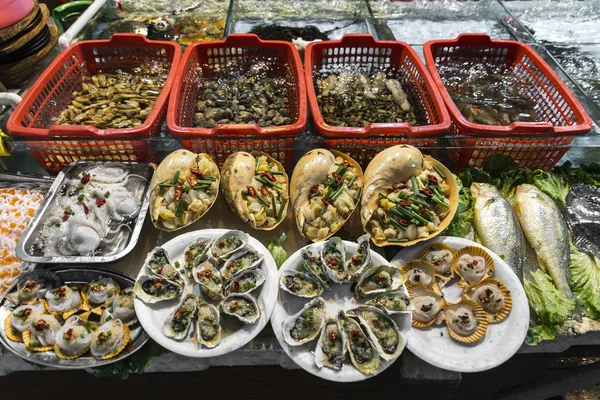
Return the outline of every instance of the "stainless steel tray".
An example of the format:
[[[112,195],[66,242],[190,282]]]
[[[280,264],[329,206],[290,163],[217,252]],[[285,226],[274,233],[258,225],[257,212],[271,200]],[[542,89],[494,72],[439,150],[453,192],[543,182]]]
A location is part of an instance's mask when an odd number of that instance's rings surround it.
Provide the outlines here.
[[[143,176],[147,183],[140,182],[139,194],[138,199],[141,203],[139,214],[129,225],[130,229],[122,229],[120,236],[113,247],[101,253],[91,256],[44,256],[42,252],[34,243],[40,234],[46,219],[65,181],[79,175],[82,171],[96,165],[102,164],[105,162],[79,161],[64,168],[58,175],[50,188],[44,201],[23,233],[16,249],[17,256],[24,261],[35,263],[72,264],[106,263],[115,261],[127,255],[137,244],[149,205],[150,189],[150,182],[154,171],[151,165],[146,163],[122,163],[130,168],[130,173]]]
[[[98,367],[119,361],[131,355],[143,346],[149,338],[146,333],[138,322],[130,326],[130,342],[124,350],[120,354],[113,358],[108,360],[97,360],[88,353],[85,355],[74,360],[63,360],[57,357],[54,352],[41,352],[37,353],[28,351],[23,343],[13,342],[7,338],[4,328],[4,322],[10,311],[7,300],[0,308],[0,343],[10,351],[24,360],[33,363],[48,367],[63,369],[84,369]],[[134,280],[120,273],[108,269],[73,267],[56,267],[48,269],[59,275],[66,284],[86,284],[100,277],[108,277],[114,279],[123,288],[129,287],[134,285]]]

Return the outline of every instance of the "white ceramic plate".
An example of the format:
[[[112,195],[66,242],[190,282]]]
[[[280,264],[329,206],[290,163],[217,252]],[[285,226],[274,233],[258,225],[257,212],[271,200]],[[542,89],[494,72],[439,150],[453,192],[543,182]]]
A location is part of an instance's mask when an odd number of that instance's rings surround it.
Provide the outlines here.
[[[328,368],[319,369],[314,363],[314,349],[318,339],[298,347],[290,346],[284,341],[281,326],[284,320],[296,313],[310,300],[298,297],[280,289],[279,296],[271,320],[272,327],[276,337],[284,350],[290,358],[306,371],[314,375],[327,380],[341,382],[353,382],[367,379],[375,375],[364,375],[353,367],[347,356],[347,361],[339,371]],[[326,310],[328,318],[336,316],[339,310],[347,310],[357,307],[374,296],[364,299],[359,304],[350,289],[352,285],[331,283],[332,291],[324,292],[322,296],[326,303]],[[402,349],[405,348],[412,322],[411,313],[397,315],[391,315],[402,333]],[[289,257],[279,270],[279,278],[287,271],[303,270],[301,254],[302,248]],[[390,264],[382,256],[371,250],[372,265]],[[357,247],[356,243],[344,241],[347,259],[353,255]],[[395,361],[386,361],[382,359],[378,373],[389,367]],[[319,250],[323,247],[324,242],[312,244]],[[406,289],[403,285],[400,290],[407,293]]]
[[[273,311],[277,297],[278,285],[277,267],[268,250],[256,239],[250,236],[248,246],[264,256],[263,262],[260,268],[265,273],[266,281],[260,288],[252,292],[253,296],[258,296],[257,300],[261,309],[261,315],[257,323],[242,325],[230,317],[221,316],[222,321],[226,320],[240,329],[232,333],[224,335],[219,345],[211,349],[202,346],[195,341],[195,329],[191,328],[186,339],[178,341],[165,337],[161,331],[163,323],[179,304],[181,299],[150,304],[146,304],[137,298],[133,301],[138,318],[144,329],[158,344],[171,351],[185,356],[201,358],[220,356],[239,349],[253,339],[266,325]],[[224,229],[206,229],[183,234],[169,241],[162,246],[166,251],[172,263],[178,262],[184,266],[183,253],[186,247],[200,237],[212,239],[216,239],[228,231]],[[137,277],[145,273],[143,267]],[[185,287],[184,293],[191,288]],[[217,305],[214,301],[210,303]]]
[[[456,250],[466,246],[476,246],[484,248],[491,255],[494,262],[495,270],[493,277],[503,282],[511,292],[513,306],[509,316],[499,323],[489,323],[484,339],[474,344],[464,344],[456,341],[449,337],[445,323],[441,325],[433,325],[425,329],[413,328],[410,333],[408,349],[419,358],[435,366],[448,370],[460,372],[481,372],[500,365],[512,357],[522,345],[526,335],[529,323],[529,307],[523,287],[516,275],[502,259],[490,250],[470,240],[459,238],[442,236],[429,241],[406,249],[398,253],[391,262],[403,264],[414,259],[418,259],[422,250],[426,245],[437,242],[446,244]]]

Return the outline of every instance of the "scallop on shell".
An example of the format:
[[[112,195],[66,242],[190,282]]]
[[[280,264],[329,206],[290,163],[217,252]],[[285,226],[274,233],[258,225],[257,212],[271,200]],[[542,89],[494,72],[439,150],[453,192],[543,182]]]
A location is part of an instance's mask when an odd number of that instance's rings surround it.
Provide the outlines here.
[[[191,224],[200,219],[214,204],[218,195],[220,178],[219,169],[210,156],[204,153],[196,154],[184,149],[180,149],[171,153],[160,163],[153,176],[150,186],[151,193],[149,210],[152,222],[157,229],[168,231],[175,231]],[[186,186],[190,188],[185,194],[181,195],[181,199],[188,199],[177,213],[179,200],[172,198],[170,191],[175,184],[181,185],[183,190]],[[207,176],[212,179],[206,183],[209,185],[208,189],[192,189],[196,187],[205,187],[197,182],[207,180]]]
[[[220,301],[224,297],[222,293],[223,287],[223,279],[218,269],[209,261],[205,261],[204,263],[192,269],[192,278],[197,282],[205,296],[216,301]]]
[[[234,254],[244,248],[248,244],[249,236],[247,233],[235,230],[230,230],[215,240],[212,245],[210,251],[212,257],[221,262],[226,260]]]
[[[284,340],[289,346],[298,346],[311,341],[318,337],[325,323],[326,317],[325,302],[322,297],[317,297],[309,302],[297,313],[284,320],[282,324],[282,329]]]
[[[288,271],[290,272],[283,273],[280,280],[280,287],[287,292],[295,296],[306,298],[313,298],[321,295],[324,289],[317,281],[307,274],[297,271]]]
[[[235,152],[226,159],[221,170],[222,178],[221,189],[229,207],[241,220],[257,230],[274,230],[285,218],[288,206],[288,177],[282,164],[267,154],[259,151],[254,151],[250,154],[246,152]],[[272,182],[261,173],[270,173],[269,177],[276,180],[275,185],[259,182],[266,179]],[[257,164],[259,157],[266,157],[267,164],[264,168]],[[256,197],[245,194],[251,187],[256,193]],[[258,200],[259,195],[269,206],[264,205]],[[263,194],[257,187],[264,188]],[[267,169],[268,164],[273,166]],[[271,209],[275,204],[275,210]],[[264,217],[259,220],[258,216]],[[259,214],[264,211],[264,215]],[[269,216],[270,211],[273,215]]]
[[[385,312],[378,308],[373,306],[361,306],[347,311],[346,314],[357,318],[372,342],[377,349],[381,358],[388,361],[393,360],[400,356],[402,349],[403,338],[399,329],[393,319],[388,316]]]
[[[355,288],[355,296],[360,299],[372,295],[384,293],[397,290],[406,282],[406,275],[399,269],[393,266],[387,265],[371,266],[365,270],[359,279]]]
[[[319,368],[327,367],[338,370],[341,369],[344,363],[347,350],[346,337],[346,333],[341,327],[339,320],[335,318],[327,318],[316,346],[314,356],[315,365]]]
[[[261,314],[261,310],[257,301],[253,296],[248,293],[236,294],[238,293],[229,295],[223,299],[219,305],[220,310],[225,314],[233,317],[246,324],[253,324],[257,322]]]
[[[333,282],[342,283],[346,280],[347,275],[345,257],[345,248],[342,240],[338,237],[332,237],[326,241],[321,250],[321,259],[326,274]]]
[[[476,285],[493,275],[494,271],[494,263],[492,258],[488,252],[477,246],[468,246],[460,249],[457,252],[453,266],[454,272],[460,276],[466,286]]]
[[[406,287],[419,286],[425,287],[437,293],[441,293],[437,284],[435,270],[431,264],[423,260],[413,260],[408,262],[402,267],[402,271],[406,274],[407,279],[406,283]]]
[[[180,297],[183,290],[182,286],[174,282],[161,277],[144,275],[140,275],[136,281],[133,291],[138,298],[145,303],[152,304],[163,301],[172,300]]]
[[[380,364],[380,357],[377,349],[362,328],[358,320],[350,317],[340,310],[338,314],[338,318],[345,333],[347,338],[346,342],[348,351],[352,363],[358,371],[366,375],[372,375],[376,374]]]
[[[433,324],[436,320],[438,315],[446,305],[446,303],[441,295],[433,292],[422,286],[413,286],[408,289],[414,308],[412,315],[412,326],[419,328],[424,328]]]
[[[326,274],[324,268],[321,258],[320,254],[313,245],[305,247],[301,251],[301,255],[303,263],[304,268],[308,274],[318,281],[321,286],[327,291],[331,290],[329,279]]]
[[[222,336],[222,332],[220,324],[220,314],[217,308],[213,305],[208,303],[202,299],[198,299],[197,304],[196,335],[198,342],[208,348],[214,348],[220,343]]]
[[[504,320],[509,314],[512,308],[512,297],[509,289],[501,281],[494,279],[487,279],[478,285],[471,287],[467,290],[467,297],[479,304],[487,314],[488,323],[495,323]]]
[[[162,328],[162,333],[167,337],[177,340],[182,340],[186,337],[195,317],[197,309],[197,303],[196,296],[192,294],[188,294],[181,303],[169,316],[165,321]]]
[[[442,312],[441,316],[446,322],[449,335],[454,339],[460,342],[467,343],[475,343],[484,337],[487,329],[488,324],[487,315],[481,306],[477,303],[471,300],[464,300],[456,304],[446,306]]]
[[[420,255],[421,259],[429,263],[434,267],[436,275],[445,280],[450,279],[453,274],[452,267],[457,253],[449,246],[442,243],[432,243],[423,249]]]
[[[356,161],[346,154],[333,150],[326,150],[321,148],[309,151],[298,161],[293,172],[290,185],[290,198],[298,230],[305,237],[315,242],[326,240],[337,232],[350,217],[356,208],[359,202],[363,179],[362,169]],[[315,216],[314,220],[318,220],[317,212],[311,208],[311,189],[327,180],[332,169],[336,170],[336,157],[340,157],[352,169],[352,173],[357,177],[354,182],[358,184],[358,199],[350,198],[351,204],[342,204],[334,205],[339,214],[335,221],[327,226],[315,228],[313,220],[306,216]]]
[[[390,193],[400,183],[404,183],[412,177],[420,175],[425,167],[425,161],[427,161],[442,171],[450,188],[450,211],[441,222],[436,231],[425,237],[403,242],[397,242],[378,239],[373,234],[371,239],[376,246],[410,246],[416,243],[430,239],[440,233],[449,225],[455,214],[458,204],[458,187],[451,173],[443,164],[428,156],[424,156],[417,148],[407,145],[396,145],[379,152],[370,162],[365,171],[364,177],[365,187],[361,202],[361,222],[365,232],[371,233],[369,224],[380,201],[380,194],[385,195]]]

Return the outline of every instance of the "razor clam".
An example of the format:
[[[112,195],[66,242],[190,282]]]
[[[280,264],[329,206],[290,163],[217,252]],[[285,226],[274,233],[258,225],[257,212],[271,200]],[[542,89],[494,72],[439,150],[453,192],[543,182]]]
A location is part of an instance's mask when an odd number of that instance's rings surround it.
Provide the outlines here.
[[[199,238],[187,247],[184,251],[184,257],[185,267],[189,274],[193,268],[198,266],[203,263],[209,259],[209,250],[212,243],[211,239]]]
[[[399,292],[391,292],[380,295],[373,299],[367,301],[365,304],[378,307],[382,309],[387,313],[391,315],[396,314],[409,313],[414,310],[414,306],[410,298],[406,293],[397,291]]]
[[[301,250],[301,255],[303,262],[304,267],[308,274],[318,281],[321,286],[327,291],[331,290],[329,279],[325,273],[324,267],[321,259],[320,254],[313,246],[309,246]]]
[[[173,265],[171,265],[166,251],[161,247],[155,247],[148,255],[145,261],[146,267],[149,273],[159,276],[177,283],[183,285],[184,281],[179,272]]]
[[[150,205],[149,210],[152,222],[157,229],[168,231],[175,231],[191,224],[201,218],[213,205],[218,195],[219,189],[220,176],[218,167],[209,155],[204,153],[196,154],[184,149],[180,149],[169,154],[160,164],[155,172],[150,185]]]
[[[334,150],[314,149],[305,154],[295,166],[290,183],[290,198],[295,217],[297,228],[304,237],[315,242],[325,240],[333,235],[339,230],[352,214],[359,203],[363,182],[363,174],[359,164],[349,156]]]
[[[24,275],[18,280],[17,285],[16,297],[14,303],[17,304],[29,304],[45,297],[45,295],[48,291],[63,285],[63,281],[57,274],[52,271],[42,269],[38,269]]]
[[[402,349],[402,335],[397,325],[385,312],[378,308],[373,306],[361,306],[348,311],[346,314],[350,316],[355,316],[363,327],[370,340],[376,348],[381,358],[388,361],[393,360],[400,356]]]
[[[371,261],[370,244],[370,234],[365,234],[358,238],[357,243],[358,244],[356,252],[352,256],[346,263],[347,276],[347,280],[350,281],[361,275],[364,270],[369,266]]]
[[[214,348],[220,343],[222,335],[221,333],[220,318],[220,314],[217,308],[201,299],[197,299],[196,335],[198,342],[208,348]]]
[[[345,249],[342,240],[338,237],[333,237],[327,240],[321,250],[321,258],[324,268],[326,274],[333,282],[342,283],[345,281],[347,274],[345,262]]]
[[[211,256],[220,261],[225,261],[231,256],[248,245],[249,235],[243,232],[235,230],[232,230],[227,232],[216,240],[211,247]]]
[[[225,263],[220,271],[223,278],[227,280],[231,279],[235,275],[245,270],[257,268],[262,262],[264,257],[253,250],[244,250],[232,255]]]
[[[284,320],[282,324],[282,329],[284,340],[289,346],[298,346],[311,341],[318,337],[325,323],[326,317],[325,302],[322,297],[317,297],[308,303],[297,313]]]
[[[219,271],[210,261],[205,261],[204,263],[192,269],[192,277],[199,285],[203,293],[208,297],[216,301],[220,301],[224,297],[222,293],[223,287],[223,280]]]
[[[452,220],[458,204],[458,189],[455,179],[447,168],[435,159],[423,155],[417,148],[406,145],[396,145],[383,150],[372,159],[365,172],[365,188],[361,203],[361,222],[364,231],[371,234],[371,240],[378,246],[394,245],[399,246],[408,246],[433,237],[442,232]]]
[[[257,322],[261,315],[261,311],[257,301],[253,296],[247,293],[237,294],[229,294],[219,305],[220,310],[225,314],[233,317],[247,324],[253,324]]]
[[[236,293],[248,293],[256,289],[262,285],[266,280],[265,276],[263,272],[260,268],[255,268],[257,269],[245,270],[233,276],[233,277],[227,284],[225,288],[225,294],[228,295]]]
[[[314,356],[315,363],[318,368],[328,367],[334,369],[340,369],[343,365],[346,353],[347,352],[346,335],[341,326],[339,321],[335,318],[327,318],[316,346]]]
[[[168,280],[164,278],[155,276],[141,275],[137,280],[134,286],[134,294],[142,301],[148,304],[152,304],[163,301],[176,299],[181,295],[183,290],[182,286],[174,282]]]
[[[287,292],[299,297],[308,298],[313,298],[319,296],[323,293],[323,288],[318,282],[303,272],[295,271],[291,271],[283,274],[280,280],[280,287]]]
[[[346,342],[352,363],[358,371],[366,375],[374,375],[378,370],[380,363],[380,357],[377,349],[365,333],[357,320],[349,317],[341,309],[338,314],[338,319],[347,338]]]
[[[278,226],[284,219],[287,211],[288,201],[288,178],[283,165],[267,154],[253,150],[252,154],[245,152],[237,152],[230,155],[225,161],[221,170],[222,176],[221,189],[229,207],[245,223],[258,230],[271,230]]]
[[[196,297],[192,294],[188,294],[181,303],[169,316],[165,321],[162,328],[162,333],[167,337],[177,340],[181,340],[186,337],[194,319],[197,311],[197,302]]]
[[[406,276],[401,270],[395,267],[387,265],[382,265],[378,266],[374,266],[366,269],[359,279],[355,288],[355,296],[358,298],[362,298],[370,295],[384,293],[399,289],[406,282]]]

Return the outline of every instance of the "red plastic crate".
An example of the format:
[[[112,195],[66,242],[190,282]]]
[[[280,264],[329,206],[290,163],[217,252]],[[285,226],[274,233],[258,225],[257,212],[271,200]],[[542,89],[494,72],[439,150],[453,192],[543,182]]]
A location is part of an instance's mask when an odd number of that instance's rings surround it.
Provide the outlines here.
[[[41,75],[23,98],[12,114],[7,124],[8,131],[15,137],[40,140],[28,142],[34,156],[44,168],[51,172],[58,172],[62,166],[79,159],[141,161],[152,161],[154,154],[150,150],[150,143],[143,140],[130,140],[156,136],[159,132],[160,126],[167,109],[167,101],[181,54],[181,50],[178,44],[173,42],[147,40],[143,35],[127,34],[116,34],[109,40],[81,41],[64,50]],[[161,92],[150,114],[142,124],[136,127],[119,129],[101,129],[91,126],[52,125],[52,121],[65,109],[71,100],[71,94],[81,89],[83,78],[95,74],[97,70],[108,71],[119,69],[126,70],[150,60],[158,60],[172,64],[170,72]]]
[[[411,144],[425,149],[435,141],[432,137],[446,133],[450,125],[450,119],[440,94],[429,74],[416,53],[408,44],[394,41],[377,41],[371,35],[357,34],[350,34],[337,41],[316,42],[308,45],[305,54],[305,70],[308,100],[317,130],[325,137],[325,143],[327,147],[341,150],[367,162],[376,154],[383,149],[396,144]],[[324,66],[331,65],[359,65],[375,71],[384,70],[389,67],[396,67],[402,75],[403,88],[416,111],[416,116],[426,124],[419,126],[411,126],[407,123],[374,123],[364,127],[346,127],[332,126],[325,123],[318,105],[314,74]]]
[[[577,99],[543,59],[530,47],[520,42],[501,40],[491,40],[487,34],[463,34],[452,40],[428,41],[423,48],[428,68],[441,93],[452,119],[451,134],[477,136],[477,138],[460,138],[452,140],[452,144],[462,149],[453,151],[451,156],[460,168],[464,165],[481,166],[489,154],[499,153],[513,156],[521,165],[547,169],[553,167],[568,150],[573,139],[569,136],[584,134],[590,131],[593,123]],[[512,69],[514,76],[529,84],[523,93],[538,105],[536,116],[539,122],[515,122],[506,126],[492,126],[468,122],[451,98],[442,81],[437,67],[444,65],[463,65],[473,63],[492,63]]]
[[[225,40],[199,43],[195,43],[187,48],[184,54],[173,86],[167,114],[167,127],[171,135],[182,139],[183,146],[192,151],[209,153],[220,166],[227,156],[236,151],[243,150],[247,151],[258,150],[264,151],[289,167],[293,161],[294,137],[305,129],[307,117],[306,88],[302,66],[298,52],[292,44],[284,41],[263,41],[253,34],[228,35]],[[289,87],[292,125],[260,127],[256,124],[218,124],[212,129],[193,127],[193,120],[196,112],[195,107],[202,85],[202,78],[211,75],[216,68],[221,68],[234,61],[244,65],[252,64],[261,61],[268,61],[278,65],[278,73],[288,78],[291,83]]]

